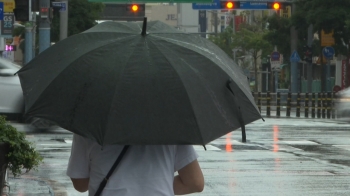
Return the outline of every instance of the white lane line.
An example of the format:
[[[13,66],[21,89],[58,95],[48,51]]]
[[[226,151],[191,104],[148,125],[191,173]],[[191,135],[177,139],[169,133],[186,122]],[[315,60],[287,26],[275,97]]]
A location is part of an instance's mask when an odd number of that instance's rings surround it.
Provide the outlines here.
[[[318,143],[310,141],[304,140],[302,141],[282,141],[280,142],[285,143],[291,145],[319,145]]]
[[[349,150],[350,152],[350,145],[332,145],[335,147],[340,148],[345,150]]]
[[[210,145],[205,145],[205,146],[208,152],[209,151],[221,151],[221,149],[212,145],[208,144]],[[197,151],[205,151],[204,147],[199,145],[193,145],[194,149]]]

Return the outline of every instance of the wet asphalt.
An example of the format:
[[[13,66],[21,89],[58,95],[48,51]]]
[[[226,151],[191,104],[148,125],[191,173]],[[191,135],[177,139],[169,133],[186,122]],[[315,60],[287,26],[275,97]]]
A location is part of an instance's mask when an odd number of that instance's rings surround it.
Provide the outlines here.
[[[229,196],[233,195],[246,196],[273,196],[278,195],[289,196],[311,196],[350,195],[350,123],[328,119],[282,118],[265,118],[265,121],[258,120],[246,126],[247,143],[242,142],[241,131],[237,130],[209,143],[206,151],[200,146],[194,146],[200,156],[199,161],[205,177],[205,188],[203,192],[191,195],[216,196]],[[65,130],[58,128],[40,132],[27,125],[13,123],[13,125],[20,130],[26,132],[27,138],[35,143],[37,149],[44,158],[44,162],[40,166],[38,171],[31,171],[18,178],[13,178],[10,174],[7,179],[11,190],[5,189],[8,195],[34,196],[35,195],[50,196],[54,195],[59,196],[74,196],[87,195],[87,193],[79,193],[73,188],[69,178],[65,174],[70,153],[72,134]]]

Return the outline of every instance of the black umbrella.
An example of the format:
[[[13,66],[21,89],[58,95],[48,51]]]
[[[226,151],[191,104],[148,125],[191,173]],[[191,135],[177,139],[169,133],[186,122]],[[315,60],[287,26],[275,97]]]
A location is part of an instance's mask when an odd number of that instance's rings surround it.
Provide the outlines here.
[[[63,128],[96,141],[100,144],[205,144],[219,137],[240,127],[244,129],[244,125],[261,118],[250,91],[248,82],[242,71],[224,52],[211,42],[197,35],[185,33],[158,21],[152,21],[147,24],[146,19],[143,23],[135,22],[107,22],[101,23],[82,33],[72,36],[60,41],[43,52],[26,65],[18,72],[24,95],[26,115],[43,118],[53,121]]]

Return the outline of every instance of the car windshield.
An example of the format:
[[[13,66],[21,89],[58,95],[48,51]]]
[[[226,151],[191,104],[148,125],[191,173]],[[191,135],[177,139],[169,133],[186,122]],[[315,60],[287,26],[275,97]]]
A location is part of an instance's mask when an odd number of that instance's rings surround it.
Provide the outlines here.
[[[18,70],[22,67],[21,66],[6,59],[2,58],[0,58],[0,69],[11,69]]]

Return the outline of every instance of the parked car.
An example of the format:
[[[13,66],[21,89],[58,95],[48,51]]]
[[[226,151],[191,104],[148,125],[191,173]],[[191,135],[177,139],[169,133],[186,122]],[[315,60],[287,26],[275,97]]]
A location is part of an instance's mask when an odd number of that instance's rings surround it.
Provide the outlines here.
[[[24,123],[28,123],[39,129],[45,129],[49,128],[55,124],[44,119],[34,118],[24,118],[24,103],[22,89],[20,83],[19,77],[15,73],[22,67],[17,64],[3,58],[0,58],[0,115],[5,115],[9,121],[16,121]]]
[[[349,120],[350,118],[350,88],[347,88],[343,90],[338,92],[338,98],[336,102],[335,106],[337,117],[338,119],[343,120]]]

